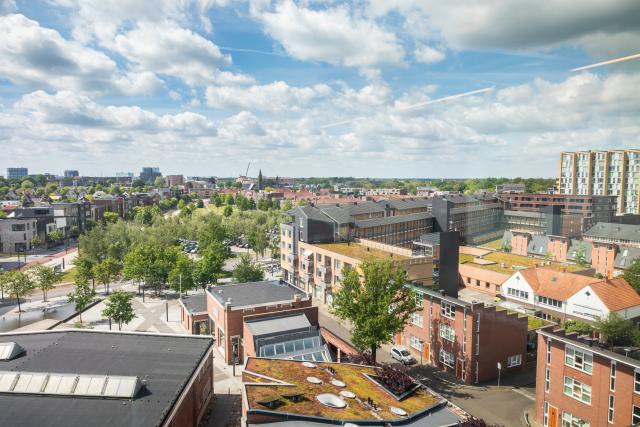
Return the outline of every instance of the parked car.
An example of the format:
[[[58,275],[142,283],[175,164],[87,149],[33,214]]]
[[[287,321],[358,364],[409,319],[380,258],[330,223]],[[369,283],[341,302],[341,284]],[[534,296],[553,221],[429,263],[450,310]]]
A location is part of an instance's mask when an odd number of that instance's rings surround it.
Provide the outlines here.
[[[397,346],[393,346],[391,349],[390,354],[393,359],[397,360],[405,365],[416,363],[415,358],[411,354],[405,347]]]

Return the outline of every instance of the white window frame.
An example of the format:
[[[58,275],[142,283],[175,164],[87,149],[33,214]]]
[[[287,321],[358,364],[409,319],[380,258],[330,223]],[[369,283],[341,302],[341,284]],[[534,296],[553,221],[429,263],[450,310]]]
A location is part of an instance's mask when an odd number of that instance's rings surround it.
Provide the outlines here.
[[[522,362],[522,356],[521,354],[517,354],[515,355],[509,356],[507,360],[507,368],[515,367],[516,366],[520,366]]]
[[[635,369],[634,372],[634,393],[636,393],[640,394],[640,369]]]
[[[455,329],[449,325],[447,324],[441,323],[439,329],[439,333],[440,337],[446,340],[451,342],[455,342]]]
[[[575,416],[568,412],[563,411],[561,419],[562,427],[589,427],[590,425],[589,423]]]
[[[454,304],[449,303],[445,301],[441,301],[441,315],[444,317],[454,320],[455,316],[456,308]]]
[[[422,309],[423,308],[423,304],[424,296],[422,293],[416,292],[415,296],[416,302],[416,307],[420,309]]]
[[[563,393],[568,396],[587,405],[591,406],[592,396],[592,390],[591,386],[582,383],[570,377],[565,376],[563,384]],[[567,392],[567,388],[570,388],[570,393]],[[588,399],[585,400],[584,396],[588,396]]]
[[[631,412],[632,418],[631,416],[632,421],[632,425],[637,425],[635,424],[640,423],[640,406],[632,405],[632,414]],[[636,412],[636,408],[637,410],[637,415]]]
[[[550,371],[549,367],[546,367],[545,370],[545,393],[549,393],[550,387]]]
[[[544,402],[543,422],[544,427],[547,427],[548,425],[548,424],[549,405],[547,401]]]
[[[455,366],[455,356],[454,354],[443,349],[440,349],[439,356],[439,361],[443,364],[452,368]]]
[[[609,395],[608,400],[608,423],[613,423],[614,419],[615,412],[614,411],[615,400],[614,395]]]
[[[571,367],[587,374],[591,375],[593,370],[593,353],[586,352],[569,345],[565,345],[565,365]]]
[[[615,361],[611,361],[610,374],[610,391],[615,391],[616,375],[617,370],[616,363]]]
[[[423,327],[423,317],[422,312],[419,312],[415,311],[410,314],[412,324],[419,327]]]
[[[421,351],[423,351],[423,342],[420,338],[413,335],[410,335],[410,346],[415,349]]]
[[[548,338],[547,341],[546,346],[547,344],[546,351],[546,361],[547,365],[550,365],[551,359],[551,338]]]

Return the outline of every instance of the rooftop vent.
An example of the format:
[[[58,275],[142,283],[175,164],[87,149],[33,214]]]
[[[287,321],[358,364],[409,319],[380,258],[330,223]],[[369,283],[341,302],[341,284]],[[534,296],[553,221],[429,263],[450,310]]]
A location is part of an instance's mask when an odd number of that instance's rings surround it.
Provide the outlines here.
[[[0,344],[0,360],[8,361],[13,359],[24,353],[25,351],[18,343],[14,342],[5,342]]]
[[[324,405],[333,408],[342,408],[346,407],[346,403],[338,396],[334,394],[329,393],[325,393],[317,396],[317,400]]]

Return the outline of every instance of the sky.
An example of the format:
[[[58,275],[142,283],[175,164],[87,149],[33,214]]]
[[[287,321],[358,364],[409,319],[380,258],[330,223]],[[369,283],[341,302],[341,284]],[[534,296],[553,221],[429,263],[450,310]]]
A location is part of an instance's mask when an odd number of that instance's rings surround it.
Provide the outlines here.
[[[325,0],[29,0],[0,0],[0,175],[7,167],[26,166],[31,173],[61,173],[65,169],[78,169],[83,176],[110,176],[118,172],[139,172],[143,166],[159,167],[164,174],[231,176],[243,175],[250,161],[249,176],[261,169],[266,176],[333,176],[427,178],[503,176],[512,177],[555,177],[561,150],[640,148],[640,60],[571,73],[571,68],[640,52],[640,3],[636,0],[447,0],[360,0],[352,2]],[[492,89],[438,103],[428,101],[487,88]]]

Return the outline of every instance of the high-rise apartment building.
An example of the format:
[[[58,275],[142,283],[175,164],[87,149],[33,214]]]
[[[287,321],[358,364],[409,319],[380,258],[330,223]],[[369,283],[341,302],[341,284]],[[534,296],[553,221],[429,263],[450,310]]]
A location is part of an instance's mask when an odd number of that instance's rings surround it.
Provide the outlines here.
[[[640,174],[640,149],[630,150],[590,151],[568,152],[562,152],[560,160],[559,181],[559,194],[613,196],[617,196],[617,214],[640,214],[640,202],[638,198]]]
[[[140,179],[146,183],[153,183],[156,177],[161,176],[163,176],[162,175],[159,168],[157,167],[143,167],[141,172],[140,175]]]
[[[64,173],[64,177],[67,178],[79,177],[79,171],[77,170],[65,170]]]
[[[28,176],[28,168],[22,167],[17,167],[13,168],[7,168],[7,179],[20,179],[24,177]]]

